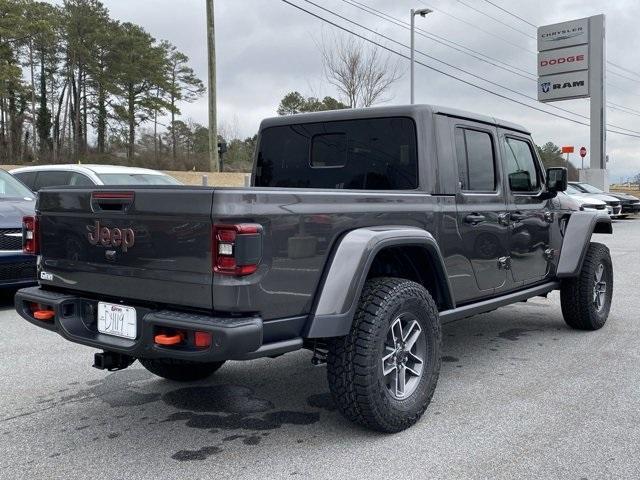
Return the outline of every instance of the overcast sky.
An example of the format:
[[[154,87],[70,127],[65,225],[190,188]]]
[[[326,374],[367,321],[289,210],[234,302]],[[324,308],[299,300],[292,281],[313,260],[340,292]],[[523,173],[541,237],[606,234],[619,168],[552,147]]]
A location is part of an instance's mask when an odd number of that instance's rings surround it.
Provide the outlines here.
[[[297,90],[306,95],[338,95],[323,79],[321,59],[315,43],[324,35],[330,35],[335,28],[278,0],[216,0],[216,17],[219,119],[225,129],[240,136],[251,136],[257,129],[260,119],[273,115],[280,100],[288,91]],[[491,19],[455,0],[358,0],[393,16],[408,20],[410,8],[432,7],[436,12],[416,20],[420,27],[529,72],[536,70],[536,32],[533,27],[499,10],[483,0],[464,0],[465,4],[489,14],[512,28]],[[551,140],[559,145],[589,146],[589,128],[529,109],[486,93],[423,67],[417,66],[417,103],[430,103],[455,107],[502,118],[527,125],[539,145]],[[607,48],[610,61],[640,74],[640,34],[638,27],[640,4],[639,0],[560,0],[545,2],[525,0],[491,0],[537,26],[603,13],[607,15]],[[197,74],[206,82],[206,47],[205,0],[103,0],[114,18],[139,24],[157,38],[169,40],[190,57]],[[447,62],[536,98],[536,82],[511,74],[422,37],[417,37],[417,48]],[[640,138],[608,134],[608,149],[612,182],[640,172]],[[312,0],[318,4],[405,44],[409,42],[408,31],[364,12],[342,0]],[[633,81],[614,75],[613,71],[633,79],[633,74],[617,69],[608,71],[608,101],[640,111],[640,75]],[[401,60],[400,66],[407,74],[393,87],[388,104],[405,104],[409,102],[409,61]],[[553,107],[542,105],[455,71],[418,55],[418,59],[487,88],[564,115]],[[609,109],[608,118],[610,123],[640,132],[640,116]],[[207,104],[204,98],[194,104],[182,106],[183,117],[207,124]],[[588,99],[554,102],[554,106],[589,115]],[[360,30],[302,0],[289,1],[353,29]],[[573,156],[574,164],[581,166],[577,154]],[[380,40],[373,34],[364,32],[370,39]],[[402,49],[387,40],[387,46]],[[469,23],[453,19],[451,14]]]

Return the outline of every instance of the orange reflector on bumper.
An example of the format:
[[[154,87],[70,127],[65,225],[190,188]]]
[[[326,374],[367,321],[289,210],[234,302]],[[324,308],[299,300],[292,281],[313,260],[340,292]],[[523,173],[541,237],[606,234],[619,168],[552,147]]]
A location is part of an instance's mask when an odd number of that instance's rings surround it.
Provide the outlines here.
[[[33,314],[34,318],[38,320],[47,321],[51,320],[55,317],[55,312],[52,310],[37,310],[33,312]]]
[[[181,343],[183,339],[183,334],[178,333],[171,335],[161,334],[155,335],[154,340],[156,344],[166,346],[172,346],[177,345]]]

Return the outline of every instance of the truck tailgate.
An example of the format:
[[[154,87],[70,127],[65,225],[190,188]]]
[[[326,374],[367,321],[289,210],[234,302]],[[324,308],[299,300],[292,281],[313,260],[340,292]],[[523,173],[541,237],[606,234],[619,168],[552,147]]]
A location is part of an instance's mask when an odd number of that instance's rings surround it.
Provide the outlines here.
[[[212,189],[179,187],[153,187],[117,188],[98,187],[90,189],[70,188],[40,191],[37,209],[39,219],[41,264],[39,268],[39,279],[42,284],[98,294],[106,298],[137,300],[212,309],[211,229]]]

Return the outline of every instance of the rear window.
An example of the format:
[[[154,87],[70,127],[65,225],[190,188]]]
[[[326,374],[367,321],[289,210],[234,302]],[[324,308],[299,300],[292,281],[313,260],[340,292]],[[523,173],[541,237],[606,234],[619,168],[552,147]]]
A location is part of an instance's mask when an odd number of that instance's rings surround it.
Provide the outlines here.
[[[116,173],[114,174],[98,174],[98,178],[106,185],[182,185],[179,181],[172,177],[167,175],[153,174]]]
[[[72,173],[68,171],[52,171],[44,170],[38,172],[35,184],[35,191],[48,187],[61,187],[68,186],[70,183]]]
[[[268,128],[262,131],[256,169],[255,186],[264,187],[316,188],[339,189],[398,190],[416,189],[418,185],[418,167],[415,124],[412,119],[401,117],[369,119],[290,125]]]

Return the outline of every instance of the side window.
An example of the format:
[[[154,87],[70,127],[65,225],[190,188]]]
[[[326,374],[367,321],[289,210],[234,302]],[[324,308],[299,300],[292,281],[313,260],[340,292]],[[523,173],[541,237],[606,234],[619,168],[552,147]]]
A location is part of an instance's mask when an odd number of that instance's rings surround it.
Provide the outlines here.
[[[455,140],[456,154],[458,161],[459,180],[463,191],[478,191],[491,192],[496,190],[497,180],[496,180],[495,157],[492,137],[490,133],[477,130],[462,128],[458,127],[455,131]]]
[[[539,190],[540,186],[540,176],[536,167],[536,161],[530,144],[526,141],[510,137],[506,137],[504,144],[506,167],[506,173],[509,183],[510,190],[513,192],[533,192]]]
[[[80,173],[72,173],[71,176],[69,184],[73,186],[93,186],[95,185],[93,181],[85,175]]]
[[[61,171],[39,171],[36,181],[36,190],[47,187],[64,186],[69,185],[71,177],[71,172]]]
[[[35,183],[37,172],[30,171],[28,172],[21,172],[12,175],[15,177],[33,191],[34,191]]]

